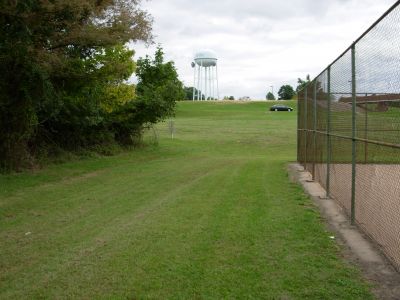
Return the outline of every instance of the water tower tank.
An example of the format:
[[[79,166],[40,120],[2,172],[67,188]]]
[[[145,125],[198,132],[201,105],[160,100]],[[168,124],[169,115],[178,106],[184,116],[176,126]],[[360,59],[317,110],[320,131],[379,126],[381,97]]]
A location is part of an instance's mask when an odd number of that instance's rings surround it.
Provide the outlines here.
[[[196,53],[194,59],[197,65],[205,67],[217,66],[217,57],[215,53],[213,51],[209,50],[203,50]]]

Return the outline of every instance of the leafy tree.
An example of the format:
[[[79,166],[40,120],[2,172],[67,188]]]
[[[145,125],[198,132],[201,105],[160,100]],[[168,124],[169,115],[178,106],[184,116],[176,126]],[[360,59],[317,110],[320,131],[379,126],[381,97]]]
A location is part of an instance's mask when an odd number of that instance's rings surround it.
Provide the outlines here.
[[[105,88],[103,97],[105,98],[100,102],[102,110],[103,110],[107,113],[110,113],[114,111],[119,107],[135,99],[135,85],[131,84],[121,83],[117,85],[107,85]]]
[[[224,95],[223,100],[235,100],[234,96],[225,96]]]
[[[119,142],[123,144],[134,144],[137,138],[140,138],[142,131],[147,124],[153,124],[173,115],[176,102],[184,98],[184,91],[182,82],[178,79],[178,75],[173,62],[164,62],[164,54],[160,45],[156,52],[153,60],[148,56],[139,59],[137,63],[136,75],[138,79],[136,87],[136,99],[121,107],[121,109],[114,114],[114,120],[113,125],[116,132],[116,137]]]
[[[185,100],[193,100],[193,90],[195,90],[195,99],[197,99],[197,95],[198,91],[196,88],[192,87],[184,87],[185,93],[184,101]],[[205,99],[205,95],[200,92],[200,99]]]
[[[185,100],[192,100],[193,98],[193,93],[194,87],[184,87],[185,94],[184,99]]]
[[[95,144],[101,144],[105,142],[104,138],[108,136],[107,141],[111,139],[107,130],[108,114],[127,102],[132,101],[135,95],[134,87],[124,83],[131,75],[135,69],[135,64],[132,60],[133,51],[129,50],[123,45],[111,46],[95,53],[76,69],[82,74],[86,74],[85,80],[69,81],[70,77],[65,79],[66,85],[59,96],[60,104],[55,113],[53,106],[48,107],[44,106],[36,110],[40,121],[37,132],[35,144],[40,143],[43,139],[48,138],[61,147],[70,151]]]
[[[38,136],[51,141],[56,137],[62,135],[59,130],[82,128],[91,128],[94,133],[102,123],[101,106],[98,102],[106,89],[105,80],[115,85],[133,69],[128,67],[121,73],[117,61],[124,65],[126,61],[123,57],[116,55],[113,59],[111,53],[129,56],[128,52],[121,46],[130,41],[151,41],[151,17],[140,8],[140,0],[57,0],[53,1],[27,0],[25,1],[2,1],[0,5],[0,55],[1,59],[0,70],[2,77],[0,84],[0,168],[18,168],[22,161],[27,160],[38,142]]]
[[[304,88],[310,81],[310,76],[309,73],[306,77],[306,79],[304,80],[300,78],[298,78],[298,86],[296,88],[296,92],[298,92]]]
[[[268,92],[266,96],[266,99],[269,100],[275,100],[275,98],[274,94],[271,93],[273,92]]]
[[[164,63],[164,54],[162,49],[159,45],[155,53],[155,57],[152,61],[148,55],[147,57],[138,59],[137,66],[136,75],[138,78],[137,91],[138,101],[142,101],[153,105],[152,109],[158,108],[153,115],[149,114],[148,117],[148,122],[155,123],[173,115],[176,101],[184,98],[183,84],[178,78],[177,72],[173,62],[171,61]]]
[[[288,100],[292,99],[295,94],[296,94],[292,86],[288,85],[282,85],[278,92],[279,98],[281,100]]]

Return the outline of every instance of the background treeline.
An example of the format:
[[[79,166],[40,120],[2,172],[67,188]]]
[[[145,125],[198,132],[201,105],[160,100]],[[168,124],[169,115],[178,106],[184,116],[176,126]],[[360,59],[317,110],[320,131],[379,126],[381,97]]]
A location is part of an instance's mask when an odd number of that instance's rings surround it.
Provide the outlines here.
[[[172,62],[164,62],[162,48],[158,48],[154,58],[146,57],[135,62],[131,59],[134,53],[125,46],[129,42],[142,41],[152,43],[151,27],[152,19],[140,6],[140,0],[38,0],[6,1],[0,3],[0,72],[2,76],[0,83],[0,170],[17,169],[35,164],[38,157],[56,155],[58,151],[74,151],[82,149],[106,149],[107,144],[134,145],[139,139],[144,128],[173,114],[175,101],[184,96],[183,88]],[[135,71],[139,80],[136,86],[126,83]]]
[[[278,92],[278,100],[297,100],[297,93],[305,87],[310,81],[310,75],[307,75],[305,80],[299,78],[298,77],[296,90],[294,90],[292,86],[287,84],[280,87],[279,91]],[[276,100],[275,96],[272,92],[268,91],[266,95],[266,99],[269,100]]]

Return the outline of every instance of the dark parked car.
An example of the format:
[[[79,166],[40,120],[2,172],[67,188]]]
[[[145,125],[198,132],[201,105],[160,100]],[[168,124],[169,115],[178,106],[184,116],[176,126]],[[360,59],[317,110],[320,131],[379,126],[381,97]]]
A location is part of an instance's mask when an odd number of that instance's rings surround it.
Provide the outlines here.
[[[293,108],[291,107],[289,107],[285,105],[273,105],[270,109],[270,111],[293,111]]]

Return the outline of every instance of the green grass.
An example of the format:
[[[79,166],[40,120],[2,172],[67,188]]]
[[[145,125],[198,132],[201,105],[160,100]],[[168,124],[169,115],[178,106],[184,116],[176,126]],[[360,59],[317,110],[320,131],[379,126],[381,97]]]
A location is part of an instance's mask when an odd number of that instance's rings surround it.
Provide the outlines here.
[[[372,299],[368,285],[361,279],[358,271],[340,258],[339,248],[330,236],[318,212],[299,186],[289,183],[285,167],[287,162],[295,160],[296,112],[268,112],[265,103],[185,103],[179,103],[174,125],[176,129],[175,138],[170,139],[167,122],[158,126],[159,147],[152,146],[111,157],[93,158],[56,165],[35,172],[0,176],[0,299],[11,299],[83,299],[277,299]]]

